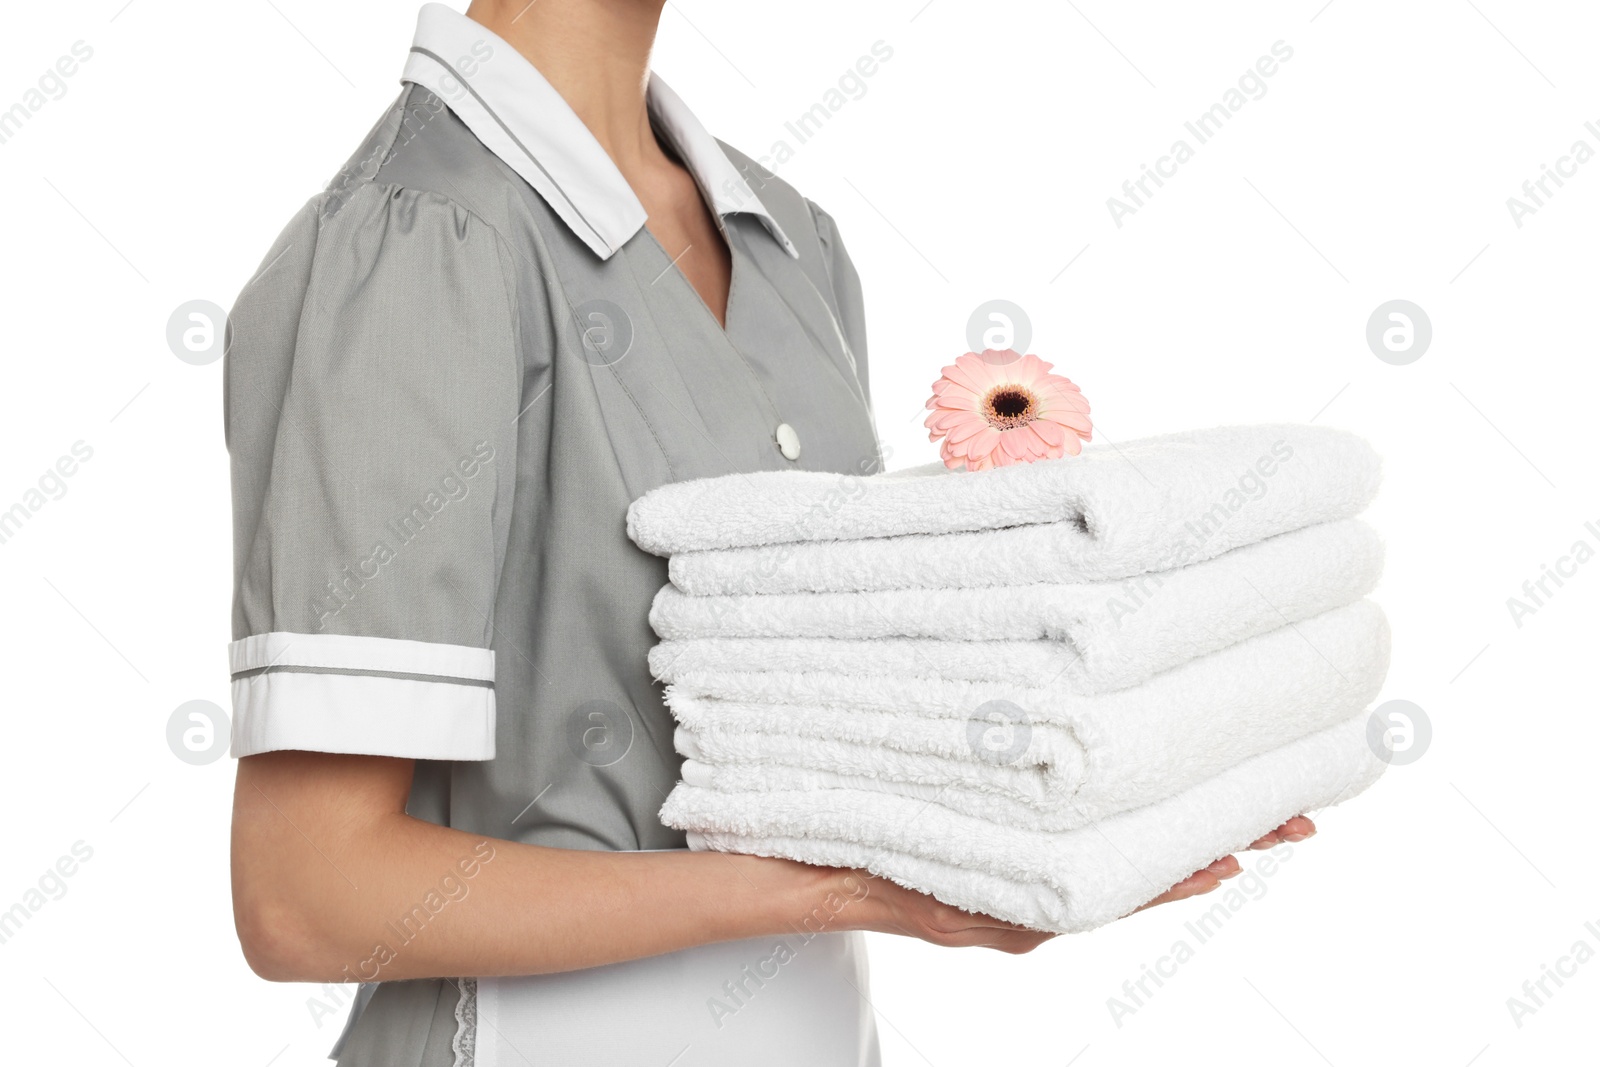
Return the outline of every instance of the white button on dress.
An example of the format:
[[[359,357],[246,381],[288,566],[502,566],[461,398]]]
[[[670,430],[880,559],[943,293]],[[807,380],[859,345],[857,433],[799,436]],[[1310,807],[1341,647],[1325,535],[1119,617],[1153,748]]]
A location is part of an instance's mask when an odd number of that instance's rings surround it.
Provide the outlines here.
[[[801,453],[801,444],[798,433],[788,423],[781,423],[776,428],[774,436],[781,452],[786,459],[793,461],[798,459]]]

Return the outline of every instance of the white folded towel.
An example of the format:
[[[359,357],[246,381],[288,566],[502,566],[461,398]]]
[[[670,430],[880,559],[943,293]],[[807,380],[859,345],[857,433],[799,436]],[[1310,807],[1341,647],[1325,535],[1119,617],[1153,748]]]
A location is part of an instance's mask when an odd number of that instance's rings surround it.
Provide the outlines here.
[[[1078,696],[1063,687],[933,680],[911,676],[852,676],[833,673],[683,672],[667,690],[667,704],[680,725],[676,737],[687,782],[720,791],[749,792],[843,786],[929,800],[971,815],[1038,829],[1071,829],[1164,798],[1240,761],[1341,721],[1369,704],[1380,691],[1389,663],[1389,630],[1381,609],[1365,600],[1241,643],[1167,671],[1134,688],[1097,696]]]
[[[1201,430],[1088,449],[1081,455],[972,473],[951,473],[938,463],[891,474],[860,476],[791,471],[740,474],[670,484],[649,492],[629,506],[628,533],[642,549],[663,556],[700,550],[996,529],[1036,523],[1067,523],[1051,551],[1068,569],[1062,576],[1117,577],[1168,568],[1298,528],[1359,514],[1375,493],[1381,475],[1378,457],[1366,442],[1346,432],[1318,426],[1270,425]]]
[[[1354,601],[1374,589],[1382,570],[1383,546],[1373,529],[1356,519],[1299,529],[1186,567],[1118,582],[1031,585],[982,589],[909,589],[861,593],[806,593],[767,595],[689,596],[666,584],[656,596],[650,615],[651,626],[670,644],[651,658],[660,676],[670,671],[670,658],[680,653],[674,642],[708,638],[830,638],[843,647],[856,639],[908,637],[942,641],[1051,640],[1066,643],[1072,663],[1067,672],[1081,691],[1104,691],[1136,683],[1161,670],[1278,627]],[[869,641],[855,650],[838,650],[846,661],[877,654]],[[723,653],[745,654],[745,647],[720,646]]]
[[[1238,764],[1170,798],[1070,832],[1044,833],[1014,828],[957,813],[945,807],[895,795],[844,789],[788,793],[727,793],[680,783],[660,811],[665,824],[688,831],[690,847],[788,858],[817,865],[864,869],[964,909],[1043,930],[1068,933],[1088,930],[1125,915],[1219,857],[1237,851],[1287,819],[1355,796],[1379,777],[1386,765],[1367,747],[1365,713]]]
[[[1012,682],[1033,685],[1052,684],[1073,692],[1087,692],[1077,655],[1070,644],[1049,639],[965,641],[916,638],[841,639],[768,637],[764,638],[704,638],[661,641],[649,651],[649,666],[654,677],[667,684],[693,673],[763,670],[787,673],[830,671],[843,674],[939,678],[947,680]]]

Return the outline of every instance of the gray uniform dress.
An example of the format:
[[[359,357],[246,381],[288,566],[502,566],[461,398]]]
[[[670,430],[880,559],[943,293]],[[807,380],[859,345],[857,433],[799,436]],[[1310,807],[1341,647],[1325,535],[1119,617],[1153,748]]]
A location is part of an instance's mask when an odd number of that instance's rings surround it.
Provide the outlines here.
[[[860,284],[829,217],[782,181],[709,137],[666,86],[653,78],[648,101],[659,140],[692,171],[732,251],[733,276],[725,331],[644,224],[644,211],[604,152],[535,69],[498,37],[444,7],[425,7],[399,96],[337,178],[292,219],[233,308],[226,372],[226,419],[234,488],[236,594],[233,622],[234,755],[291,748],[417,758],[412,815],[493,838],[571,849],[640,850],[683,848],[683,835],[662,826],[656,813],[679,773],[671,720],[646,665],[649,602],[666,579],[665,562],[639,551],[624,535],[625,508],[644,491],[671,481],[771,468],[870,473],[880,460],[869,408]],[[473,1040],[472,980],[383,982],[382,963],[467,892],[485,857],[468,857],[347,976],[369,984],[337,1054],[342,1065],[435,1065],[469,1061]],[[763,1013],[814,1014],[801,1025],[852,1031],[848,1064],[877,1058],[857,936],[824,932],[809,953],[818,978],[836,971],[838,997],[799,995],[811,979],[763,989]],[[713,1040],[682,1062],[718,1062]]]

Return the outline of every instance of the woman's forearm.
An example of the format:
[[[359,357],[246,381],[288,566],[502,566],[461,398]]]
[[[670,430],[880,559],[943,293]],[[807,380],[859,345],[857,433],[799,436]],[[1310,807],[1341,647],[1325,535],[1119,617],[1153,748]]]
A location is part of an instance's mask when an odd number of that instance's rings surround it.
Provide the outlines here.
[[[403,812],[412,774],[410,761],[300,753],[276,753],[241,760],[234,807],[233,872],[236,923],[247,960],[262,977],[291,981],[366,981],[465,975],[485,976],[548,973],[595,966],[710,943],[832,923],[847,928],[842,912],[866,896],[868,884],[856,874],[750,857],[680,851],[631,853],[554,849],[489,839],[412,818]]]

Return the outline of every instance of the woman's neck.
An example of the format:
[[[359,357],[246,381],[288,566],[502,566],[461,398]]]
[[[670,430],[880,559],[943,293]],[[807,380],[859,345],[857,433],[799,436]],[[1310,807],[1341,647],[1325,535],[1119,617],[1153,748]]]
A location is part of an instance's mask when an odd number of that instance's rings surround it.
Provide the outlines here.
[[[540,71],[585,124],[621,171],[632,174],[656,163],[662,154],[649,125],[646,98],[650,54],[665,0],[505,0],[472,0],[466,14],[503,38]]]

